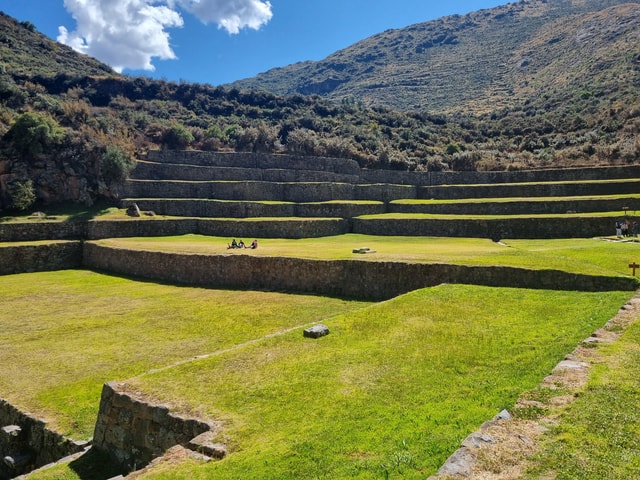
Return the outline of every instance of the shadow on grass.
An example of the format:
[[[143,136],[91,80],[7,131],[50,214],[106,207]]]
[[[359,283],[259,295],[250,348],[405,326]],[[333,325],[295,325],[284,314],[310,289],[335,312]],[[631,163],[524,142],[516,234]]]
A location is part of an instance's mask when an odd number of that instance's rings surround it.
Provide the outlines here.
[[[91,448],[83,455],[69,464],[69,468],[75,472],[81,480],[106,480],[125,473],[115,464],[114,464],[106,454],[100,452],[94,448]]]
[[[107,214],[110,210],[117,206],[112,202],[102,200],[91,206],[87,206],[69,203],[54,205],[45,205],[37,204],[30,208],[29,212],[8,211],[2,215],[0,212],[0,223],[6,222],[30,220],[42,221],[53,220],[61,220],[65,222],[83,222]],[[34,212],[43,212],[44,216],[36,218],[34,216]]]

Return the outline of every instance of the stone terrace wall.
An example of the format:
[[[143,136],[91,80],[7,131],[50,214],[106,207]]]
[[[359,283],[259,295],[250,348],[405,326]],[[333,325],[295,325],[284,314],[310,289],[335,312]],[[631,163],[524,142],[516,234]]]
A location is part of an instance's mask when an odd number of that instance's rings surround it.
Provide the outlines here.
[[[640,165],[599,167],[501,172],[413,172],[386,170],[375,170],[361,169],[356,161],[347,159],[267,154],[162,150],[148,152],[147,158],[155,162],[209,166],[266,169],[286,169],[327,171],[343,174],[358,175],[360,179],[357,183],[379,183],[421,185],[471,184],[516,183],[529,182],[576,181],[640,178]]]
[[[41,466],[54,462],[63,457],[82,451],[88,446],[88,442],[75,442],[47,428],[46,422],[33,417],[28,413],[24,413],[3,399],[0,399],[0,459],[10,456],[19,462],[15,468],[11,468],[4,462],[0,462],[0,478],[7,475],[10,479],[17,475],[23,474]],[[20,429],[9,428],[14,426]]]
[[[40,271],[49,271],[79,268],[82,264],[82,246],[80,241],[58,241],[42,244],[20,245],[0,245],[0,275]]]
[[[486,267],[438,264],[413,264],[397,262],[379,262],[360,260],[326,261],[295,258],[253,256],[248,252],[236,252],[225,255],[185,254],[127,250],[107,247],[88,242],[83,250],[85,267],[156,280],[221,288],[264,289],[268,290],[306,292],[319,294],[379,300],[386,299],[417,289],[444,283],[456,283],[511,287],[595,291],[622,290],[635,290],[638,285],[637,279],[626,277],[610,277],[582,275],[553,270],[533,270],[509,267]]]
[[[170,413],[168,407],[137,399],[122,390],[122,386],[114,381],[104,385],[93,440],[94,447],[105,453],[126,472],[134,471],[148,464],[152,459],[162,455],[168,449],[176,445],[186,446],[193,439],[203,433],[211,430],[212,425],[199,420],[184,418]]]
[[[610,236],[615,234],[615,219],[610,217],[597,217],[548,217],[543,220],[534,217],[483,219],[467,219],[457,218],[432,220],[416,219],[374,219],[356,218],[352,219],[352,233],[371,235],[392,235],[486,238],[495,240],[527,238],[532,239],[577,238],[587,238],[599,236]]]
[[[283,155],[261,154],[238,152],[213,152],[191,151],[161,150],[153,150],[148,152],[147,156],[149,160],[161,163],[190,164],[194,163],[204,166],[230,167],[268,169],[287,169],[328,171],[336,173],[354,174],[360,171],[357,161],[346,159],[319,157],[310,157],[291,155]]]
[[[43,220],[39,222],[30,222],[18,223],[14,222],[6,223],[0,223],[0,242],[12,242],[38,240],[79,239],[86,237],[86,222],[63,222]]]
[[[163,219],[146,218],[141,220],[130,219],[106,221],[102,220],[92,221],[81,225],[87,239],[157,236],[169,236],[191,234],[231,237],[278,238],[313,238],[345,234],[349,232],[350,226],[349,220],[340,218],[312,219],[295,218],[282,220],[221,220],[201,218]],[[10,242],[21,242],[46,240],[47,236],[39,229],[24,228],[24,224],[3,224],[5,234],[11,238]],[[73,235],[67,238],[76,238]]]

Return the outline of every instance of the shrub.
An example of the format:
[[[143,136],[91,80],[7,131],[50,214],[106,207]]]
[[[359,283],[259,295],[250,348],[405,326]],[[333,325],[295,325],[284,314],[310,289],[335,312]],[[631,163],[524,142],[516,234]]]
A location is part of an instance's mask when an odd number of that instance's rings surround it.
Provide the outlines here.
[[[59,143],[63,137],[64,131],[52,117],[31,112],[27,112],[19,116],[5,136],[5,138],[11,142],[16,150],[23,155],[36,155],[42,153],[47,149]]]
[[[186,127],[179,123],[175,123],[163,134],[163,143],[170,149],[184,149],[194,142],[194,136]]]
[[[129,176],[135,167],[135,162],[124,149],[118,146],[111,146],[107,148],[101,160],[100,166],[102,178],[109,184],[116,184],[124,182]]]
[[[36,195],[32,180],[29,179],[25,181],[16,181],[10,189],[12,207],[18,210],[23,211],[32,206],[36,200]]]

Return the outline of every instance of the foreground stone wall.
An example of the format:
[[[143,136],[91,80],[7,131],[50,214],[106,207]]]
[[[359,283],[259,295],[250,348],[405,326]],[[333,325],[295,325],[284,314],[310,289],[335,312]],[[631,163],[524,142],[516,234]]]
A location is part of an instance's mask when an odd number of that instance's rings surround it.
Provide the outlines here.
[[[26,245],[5,244],[0,246],[0,275],[30,272],[60,270],[77,268],[82,265],[82,247],[80,241],[55,241],[45,243]]]
[[[200,420],[181,417],[170,413],[167,406],[150,403],[122,390],[122,385],[112,381],[103,386],[98,416],[94,432],[93,446],[107,455],[127,473],[141,468],[173,446],[178,445],[186,446],[197,436],[212,429],[213,425]]]
[[[69,455],[82,451],[88,446],[88,442],[76,442],[48,429],[45,422],[19,410],[4,399],[0,399],[0,460],[9,457],[16,463],[11,467],[9,461],[0,461],[0,478],[4,476],[11,478],[20,475]]]
[[[102,246],[88,241],[84,246],[84,263],[87,268],[104,270],[116,273],[161,281],[221,288],[259,289],[302,292],[377,300],[386,299],[414,290],[444,283],[474,284],[491,286],[591,291],[634,290],[638,287],[637,279],[626,277],[610,277],[575,274],[554,270],[534,270],[511,267],[494,267],[435,264],[413,264],[398,262],[382,262],[362,260],[325,261],[296,258],[254,256],[247,252],[240,251],[224,255],[183,254],[145,251],[133,251]]]

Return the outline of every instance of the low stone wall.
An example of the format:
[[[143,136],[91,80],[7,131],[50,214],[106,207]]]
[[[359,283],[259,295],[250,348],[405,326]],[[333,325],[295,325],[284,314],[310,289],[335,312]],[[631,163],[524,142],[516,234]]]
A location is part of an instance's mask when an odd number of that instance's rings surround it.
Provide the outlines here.
[[[0,223],[0,242],[12,242],[42,240],[71,239],[81,239],[86,237],[86,222],[61,222],[53,220],[43,220],[38,222],[28,222],[20,223],[14,222]]]
[[[149,403],[144,400],[134,398],[131,393],[122,391],[122,386],[114,381],[104,385],[101,397],[99,411],[94,432],[93,447],[107,455],[126,472],[134,471],[148,464],[152,459],[162,455],[168,449],[176,445],[187,446],[192,439],[212,429],[212,424],[171,414],[166,406]]]
[[[45,422],[34,417],[27,413],[21,411],[4,399],[0,399],[0,460],[10,456],[15,463],[12,468],[6,461],[0,461],[0,479],[4,476],[11,478],[28,472],[41,466],[54,462],[63,457],[82,451],[88,446],[88,442],[76,442],[48,429]]]
[[[597,217],[547,217],[543,219],[532,217],[517,218],[479,219],[369,219],[356,218],[352,219],[352,233],[387,236],[427,236],[450,237],[487,238],[496,241],[502,239],[521,239],[586,238],[615,235],[615,217]]]
[[[29,272],[61,270],[79,268],[82,264],[82,246],[80,241],[56,241],[39,244],[22,245],[8,244],[0,244],[0,275],[4,275]]]
[[[553,270],[534,270],[511,267],[493,267],[392,262],[381,262],[362,260],[329,261],[294,258],[253,256],[248,252],[241,251],[223,255],[205,255],[126,250],[102,246],[88,241],[84,247],[84,262],[86,267],[127,275],[168,282],[222,288],[261,289],[280,291],[290,291],[379,300],[386,299],[414,290],[444,283],[455,283],[510,287],[592,291],[635,290],[639,284],[635,278],[582,275]]]
[[[418,199],[450,199],[483,198],[532,197],[557,197],[580,196],[636,194],[640,191],[640,180],[626,181],[621,180],[595,183],[581,183],[577,182],[555,183],[509,184],[510,183],[498,184],[450,185],[418,187]]]
[[[387,206],[382,202],[371,202],[363,203],[351,202],[287,203],[253,202],[245,201],[228,201],[197,199],[139,199],[131,198],[121,204],[125,208],[134,203],[143,211],[152,211],[159,215],[190,217],[221,218],[262,218],[269,217],[273,218],[300,217],[349,218],[364,215],[385,213]]]
[[[232,167],[266,169],[285,169],[325,171],[348,174],[357,174],[360,170],[358,163],[353,160],[336,158],[289,155],[260,154],[243,152],[214,152],[192,151],[162,150],[153,150],[148,152],[147,158],[152,161],[165,163],[186,164],[194,164],[203,166]]]
[[[330,171],[319,171],[275,168],[277,169],[265,169],[230,167],[200,166],[196,165],[157,163],[138,161],[132,177],[149,180],[160,180],[167,179],[189,181],[257,181],[280,182],[326,182],[349,183],[360,183],[359,175],[344,173],[337,173]]]
[[[589,212],[613,212],[618,211],[623,214],[622,206],[629,207],[628,213],[632,213],[640,210],[640,198],[634,198],[624,199],[617,199],[564,200],[546,201],[515,201],[493,202],[489,201],[473,202],[406,204],[390,202],[387,210],[392,213],[417,213],[440,214],[469,215],[514,215],[559,214]]]
[[[248,153],[185,151],[162,150],[148,152],[147,158],[152,161],[173,164],[256,169],[284,169],[331,172],[358,176],[359,180],[353,183],[379,183],[417,185],[491,184],[502,183],[547,182],[582,182],[590,180],[603,180],[640,178],[640,165],[559,169],[487,172],[413,172],[389,170],[375,170],[361,169],[357,162],[348,159]]]

